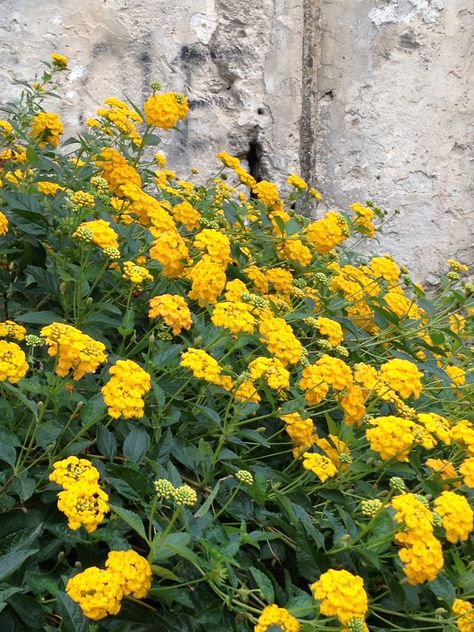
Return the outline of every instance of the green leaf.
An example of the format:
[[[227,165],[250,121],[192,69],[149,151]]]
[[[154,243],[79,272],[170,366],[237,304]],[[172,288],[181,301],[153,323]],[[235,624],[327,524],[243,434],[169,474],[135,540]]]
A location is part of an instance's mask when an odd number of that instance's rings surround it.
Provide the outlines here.
[[[17,317],[16,319],[20,322],[36,324],[49,324],[53,322],[59,322],[61,323],[65,321],[60,315],[50,311],[38,311],[36,312],[28,312]]]
[[[456,591],[454,587],[451,583],[445,576],[441,575],[433,581],[428,584],[430,589],[438,599],[443,601],[450,606],[456,598]]]
[[[150,556],[152,562],[155,563],[164,561],[183,550],[191,540],[191,536],[187,533],[176,532],[167,535],[163,542],[161,542],[161,533],[156,534],[151,547]]]
[[[96,393],[93,397],[89,399],[82,409],[81,414],[81,421],[83,426],[91,426],[102,417],[105,415],[106,407],[101,393]]]
[[[206,514],[209,510],[213,501],[214,501],[219,490],[221,481],[219,480],[216,484],[214,488],[206,500],[200,508],[194,515],[194,518],[200,518]]]
[[[8,553],[0,558],[0,582],[18,569],[28,558],[37,553],[39,549],[27,549],[23,550],[15,550]]]
[[[145,540],[147,541],[147,537],[145,531],[144,525],[142,520],[137,514],[122,507],[114,505],[110,505],[111,510],[119,517],[133,530]]]
[[[96,430],[97,446],[102,455],[106,456],[106,457],[112,461],[117,451],[117,443],[114,434],[107,429],[102,423],[98,423]]]
[[[270,579],[261,571],[254,566],[250,566],[249,570],[254,580],[261,592],[264,599],[270,604],[274,602],[275,598],[273,585]]]
[[[123,444],[123,455],[129,460],[135,463],[139,463],[146,454],[150,444],[150,438],[147,432],[142,428],[133,425]]]
[[[300,224],[294,219],[291,219],[284,224],[285,231],[289,236],[300,232],[301,228]]]
[[[288,611],[298,618],[306,617],[313,614],[315,610],[315,604],[313,598],[309,595],[302,595],[291,598],[284,606]]]
[[[135,321],[135,317],[133,309],[129,308],[126,312],[123,317],[121,326],[118,330],[122,336],[126,336],[130,334],[134,331]]]
[[[57,594],[56,600],[58,613],[62,616],[63,620],[61,629],[67,630],[67,632],[87,632],[89,625],[80,608],[64,591]]]
[[[151,567],[154,575],[162,578],[167,579],[174,581],[179,582],[181,581],[179,577],[171,570],[159,565],[152,564]]]
[[[0,460],[5,462],[9,464],[13,468],[16,463],[16,449],[12,446],[4,444],[0,444]]]

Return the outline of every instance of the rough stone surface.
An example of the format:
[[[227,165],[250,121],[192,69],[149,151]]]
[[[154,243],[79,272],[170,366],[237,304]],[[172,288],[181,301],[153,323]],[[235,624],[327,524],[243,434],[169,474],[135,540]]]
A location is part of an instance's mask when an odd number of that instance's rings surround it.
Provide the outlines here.
[[[225,0],[58,0],[3,0],[0,21],[0,70],[4,99],[13,97],[18,89],[9,85],[11,78],[26,79],[53,50],[71,56],[70,73],[64,78],[66,101],[63,115],[71,131],[83,123],[107,96],[128,97],[139,103],[149,94],[149,83],[157,79],[168,89],[187,93],[192,110],[181,133],[166,133],[163,146],[172,165],[185,176],[190,166],[197,166],[205,177],[216,170],[215,152],[224,149],[252,162],[257,175],[284,181],[288,172],[299,172],[324,191],[328,205],[346,207],[348,202],[372,198],[385,208],[400,208],[400,215],[387,226],[380,243],[373,246],[380,251],[392,251],[420,277],[433,282],[449,254],[473,262],[474,202],[473,166],[474,88],[474,11],[471,0],[245,0]]]
[[[470,0],[360,0],[344,2],[345,10],[341,10],[341,3],[323,3],[318,80],[318,101],[316,153],[316,169],[321,186],[330,200],[337,204],[369,197],[388,208],[400,208],[400,215],[386,227],[379,249],[396,253],[400,259],[411,266],[419,277],[436,284],[437,274],[449,254],[456,254],[463,260],[474,262],[474,81],[474,6]]]

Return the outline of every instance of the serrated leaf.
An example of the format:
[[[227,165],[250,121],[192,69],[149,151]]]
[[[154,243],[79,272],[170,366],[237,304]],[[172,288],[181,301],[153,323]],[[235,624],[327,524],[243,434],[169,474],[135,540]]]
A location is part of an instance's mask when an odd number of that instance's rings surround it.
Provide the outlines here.
[[[147,541],[147,537],[145,531],[142,519],[137,514],[122,507],[114,505],[110,505],[111,510],[118,516],[132,529],[145,540]]]
[[[179,577],[171,570],[159,565],[152,564],[151,566],[153,574],[159,577],[179,582],[181,581]]]
[[[187,533],[176,532],[167,535],[163,542],[161,539],[161,533],[156,534],[151,547],[150,556],[152,563],[162,562],[176,554],[178,554],[191,541],[191,536]]]
[[[39,549],[26,549],[24,550],[13,550],[0,558],[0,582],[18,569],[28,558],[37,553]]]
[[[125,439],[123,446],[123,455],[129,460],[135,463],[139,463],[146,454],[150,445],[150,438],[147,432],[142,428],[135,426],[133,426]]]
[[[200,518],[206,514],[209,510],[213,501],[216,497],[220,487],[220,479],[216,484],[214,488],[206,500],[200,508],[194,515],[194,518]]]
[[[66,630],[69,632],[86,632],[89,626],[87,621],[82,612],[81,608],[64,592],[59,592],[56,599],[58,613],[63,617],[63,624],[62,629]]]
[[[16,450],[13,446],[4,444],[0,444],[0,460],[5,462],[13,468],[16,463]]]
[[[96,430],[97,446],[102,455],[106,456],[108,459],[113,460],[117,450],[117,443],[114,434],[107,429],[102,423],[98,423]]]
[[[274,603],[275,598],[273,585],[270,579],[261,571],[254,566],[250,566],[249,570],[257,586],[260,590],[265,600],[269,603]]]

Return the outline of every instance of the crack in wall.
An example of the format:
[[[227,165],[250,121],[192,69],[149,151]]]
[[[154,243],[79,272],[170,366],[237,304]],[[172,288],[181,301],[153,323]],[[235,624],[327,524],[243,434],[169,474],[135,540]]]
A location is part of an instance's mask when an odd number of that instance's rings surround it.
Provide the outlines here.
[[[301,175],[308,181],[312,182],[315,176],[316,164],[316,154],[315,149],[317,117],[317,71],[320,59],[320,0],[303,0],[302,58],[301,73],[302,96],[300,126],[300,145],[299,158]]]

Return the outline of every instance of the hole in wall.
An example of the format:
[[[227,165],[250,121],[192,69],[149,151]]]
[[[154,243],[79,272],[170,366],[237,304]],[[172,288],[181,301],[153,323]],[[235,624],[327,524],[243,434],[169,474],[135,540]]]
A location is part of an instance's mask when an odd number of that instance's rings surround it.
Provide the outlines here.
[[[258,182],[262,180],[262,167],[261,158],[263,154],[263,148],[260,142],[256,140],[250,140],[248,150],[245,157],[247,161],[249,168],[249,172],[255,179]]]

